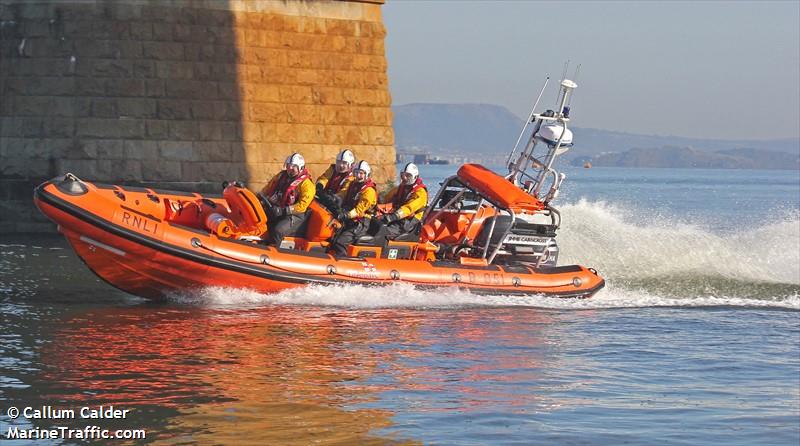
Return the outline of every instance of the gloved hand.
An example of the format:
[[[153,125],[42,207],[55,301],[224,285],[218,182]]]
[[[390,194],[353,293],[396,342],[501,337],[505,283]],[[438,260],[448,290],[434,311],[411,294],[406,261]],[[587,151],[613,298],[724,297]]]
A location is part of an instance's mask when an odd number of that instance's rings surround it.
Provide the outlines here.
[[[281,218],[291,214],[291,211],[289,207],[275,207],[274,210],[274,216],[277,218]]]
[[[341,211],[337,214],[336,219],[343,223],[347,221],[348,219],[347,215],[345,212]]]
[[[394,222],[398,220],[398,216],[394,213],[389,213],[391,214],[384,214],[381,218],[381,222],[382,224],[387,225]]]
[[[241,188],[245,187],[243,183],[237,180],[232,180],[234,181],[224,181],[222,184],[222,190],[226,189],[229,185],[232,185]]]

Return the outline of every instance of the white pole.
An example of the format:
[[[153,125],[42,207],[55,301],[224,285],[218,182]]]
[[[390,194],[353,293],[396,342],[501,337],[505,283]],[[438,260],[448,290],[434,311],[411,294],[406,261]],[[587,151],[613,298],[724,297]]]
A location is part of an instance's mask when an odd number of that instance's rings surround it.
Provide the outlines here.
[[[510,163],[527,128],[532,119],[539,102],[547,85],[549,81],[549,76],[547,76],[545,81],[536,100],[527,120],[516,142],[514,147],[507,160],[506,165]]]

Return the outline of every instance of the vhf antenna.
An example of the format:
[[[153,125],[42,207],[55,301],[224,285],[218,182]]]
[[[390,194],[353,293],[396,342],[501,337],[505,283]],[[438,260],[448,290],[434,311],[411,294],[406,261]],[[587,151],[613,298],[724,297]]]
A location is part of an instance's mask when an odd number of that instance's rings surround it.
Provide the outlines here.
[[[572,80],[576,83],[578,82],[579,78],[581,64],[578,64],[577,66]],[[571,95],[567,104],[567,106],[571,106],[571,102],[574,96],[575,95]]]
[[[533,116],[540,100],[550,79],[549,75],[547,75],[546,79],[534,104],[532,108],[528,118],[516,142],[514,147],[507,160],[506,165],[509,165],[528,126],[532,122]]]

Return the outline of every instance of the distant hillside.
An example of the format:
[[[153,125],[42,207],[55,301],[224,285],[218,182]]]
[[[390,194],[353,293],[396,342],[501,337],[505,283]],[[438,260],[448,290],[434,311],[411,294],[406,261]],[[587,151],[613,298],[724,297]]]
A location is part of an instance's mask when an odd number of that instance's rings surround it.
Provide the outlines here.
[[[522,128],[523,120],[504,107],[490,104],[407,104],[393,107],[396,145],[400,151],[416,148],[427,151],[434,155],[485,155],[489,154],[504,155],[512,148]],[[682,147],[702,152],[719,152],[725,150],[766,150],[772,152],[784,152],[796,155],[800,152],[800,139],[762,140],[719,140],[635,134],[579,127],[572,127],[576,146],[564,156],[567,160],[593,157],[608,152],[623,152],[633,148]],[[728,155],[749,158],[728,152]]]
[[[418,147],[434,151],[479,153],[487,151],[508,151],[514,145],[524,121],[502,106],[483,104],[409,104],[393,107],[396,144],[398,148]]]
[[[710,152],[699,151],[690,147],[664,147],[660,148],[635,148],[619,153],[607,153],[588,158],[575,158],[571,164],[578,166],[582,165],[587,161],[591,162],[592,166],[619,167],[690,168],[762,169],[800,169],[800,155],[781,152],[771,152],[755,149],[733,149]]]

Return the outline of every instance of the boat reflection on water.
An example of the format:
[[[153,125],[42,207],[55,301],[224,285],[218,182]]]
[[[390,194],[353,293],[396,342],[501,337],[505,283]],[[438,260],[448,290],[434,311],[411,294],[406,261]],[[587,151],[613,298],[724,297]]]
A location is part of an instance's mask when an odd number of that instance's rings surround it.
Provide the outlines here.
[[[133,412],[112,426],[148,429],[148,441],[255,444],[305,444],[318,440],[351,444],[390,444],[414,442],[413,431],[393,424],[393,415],[402,412],[506,412],[540,410],[559,405],[536,392],[520,392],[519,384],[541,381],[541,356],[551,348],[537,336],[530,336],[553,324],[546,315],[530,310],[468,309],[462,313],[402,309],[350,310],[283,306],[237,309],[145,305],[141,306],[95,310],[73,317],[42,351],[43,369],[34,386],[42,398],[72,407],[87,405],[113,405]],[[492,311],[491,321],[485,311]]]

